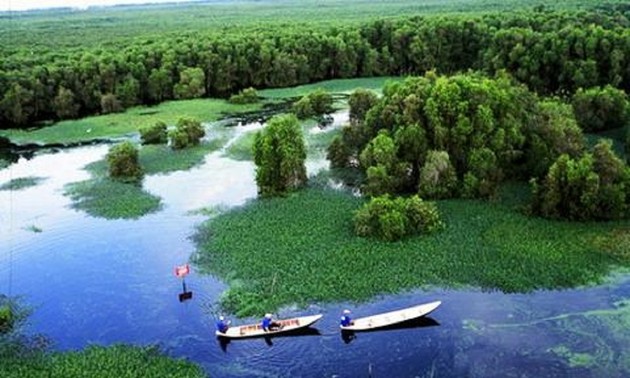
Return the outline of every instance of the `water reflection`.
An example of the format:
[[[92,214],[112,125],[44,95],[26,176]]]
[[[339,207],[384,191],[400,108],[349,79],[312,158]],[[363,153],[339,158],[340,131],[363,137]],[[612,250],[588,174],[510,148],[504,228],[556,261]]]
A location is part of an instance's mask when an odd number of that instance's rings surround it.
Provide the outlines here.
[[[0,183],[19,177],[47,177],[41,184],[19,191],[0,191],[0,292],[20,296],[33,306],[32,331],[50,336],[58,350],[79,349],[91,344],[131,343],[141,345],[158,344],[170,355],[200,363],[212,377],[358,377],[371,371],[374,377],[423,377],[584,376],[619,377],[630,376],[628,361],[630,312],[630,275],[622,274],[613,282],[590,288],[511,295],[473,290],[430,289],[380,297],[368,303],[311,304],[307,309],[292,306],[280,310],[282,319],[309,313],[324,313],[316,328],[308,328],[294,335],[278,335],[267,341],[258,339],[231,341],[214,337],[214,307],[226,288],[225,283],[194,271],[186,279],[185,286],[172,277],[172,267],[189,259],[196,249],[190,239],[205,216],[190,212],[202,208],[231,208],[256,198],[253,163],[230,160],[219,152],[208,155],[203,164],[188,171],[147,177],[144,188],[164,199],[164,210],[137,220],[107,220],[94,218],[70,208],[70,200],[63,195],[63,185],[90,177],[81,167],[104,157],[108,146],[87,146],[22,159],[0,172]],[[444,303],[434,314],[436,320],[428,318],[386,329],[341,336],[337,321],[339,309],[351,306],[359,313],[376,313],[439,299]],[[325,159],[309,163],[309,173],[325,168]],[[194,299],[180,303],[180,294],[194,293]],[[26,231],[30,224],[42,229],[41,233]],[[312,133],[326,132],[329,128],[315,128]],[[243,324],[259,319],[242,319]]]

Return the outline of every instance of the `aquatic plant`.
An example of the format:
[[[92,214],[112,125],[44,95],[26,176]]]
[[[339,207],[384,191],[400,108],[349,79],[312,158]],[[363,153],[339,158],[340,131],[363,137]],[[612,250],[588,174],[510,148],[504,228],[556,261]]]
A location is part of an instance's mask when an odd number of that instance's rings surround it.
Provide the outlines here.
[[[153,125],[140,128],[139,131],[142,143],[143,144],[163,144],[168,142],[167,130],[167,126],[163,121],[158,121]]]
[[[226,305],[241,316],[256,315],[293,303],[302,304],[321,301],[363,301],[379,294],[393,293],[429,285],[452,287],[470,286],[509,292],[527,292],[538,289],[567,288],[599,281],[619,264],[630,265],[629,261],[621,262],[617,254],[600,246],[610,231],[626,223],[569,223],[529,217],[518,210],[528,202],[528,192],[525,184],[513,184],[502,189],[500,199],[494,202],[475,200],[442,200],[436,202],[442,218],[447,227],[439,233],[408,238],[394,243],[357,237],[353,234],[352,215],[365,201],[339,190],[312,188],[293,193],[285,198],[260,199],[233,211],[219,215],[200,226],[195,239],[200,252],[196,262],[200,267],[229,281],[239,280],[243,282],[234,292],[226,294]]]
[[[43,177],[28,176],[30,177],[26,177],[16,178],[11,180],[1,185],[0,186],[0,191],[7,190],[11,190],[13,191],[20,190],[35,186],[46,179]]]

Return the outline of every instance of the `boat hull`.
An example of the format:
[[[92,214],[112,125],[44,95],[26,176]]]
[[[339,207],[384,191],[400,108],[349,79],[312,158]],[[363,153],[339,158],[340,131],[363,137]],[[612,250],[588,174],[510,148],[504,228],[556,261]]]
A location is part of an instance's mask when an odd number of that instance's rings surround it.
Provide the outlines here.
[[[235,339],[242,338],[265,337],[286,333],[308,327],[316,322],[324,315],[321,314],[287,319],[277,320],[276,322],[280,324],[283,328],[271,331],[264,331],[262,328],[260,323],[237,326],[232,326],[224,333],[218,331],[214,331],[217,336]]]
[[[358,318],[353,321],[353,325],[347,326],[340,326],[341,329],[345,331],[366,331],[381,328],[419,318],[427,315],[436,309],[441,303],[441,301],[436,301],[403,309],[375,315],[367,317]]]

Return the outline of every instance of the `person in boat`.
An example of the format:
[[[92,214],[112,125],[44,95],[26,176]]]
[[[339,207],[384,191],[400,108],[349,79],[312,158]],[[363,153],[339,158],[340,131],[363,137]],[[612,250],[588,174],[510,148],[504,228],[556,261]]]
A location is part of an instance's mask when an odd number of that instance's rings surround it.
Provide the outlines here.
[[[219,319],[216,324],[216,327],[219,332],[224,333],[228,330],[230,323],[230,321],[229,320],[225,320],[224,316],[220,316]]]
[[[261,324],[262,327],[265,332],[274,331],[279,329],[282,328],[281,324],[274,320],[273,319],[272,314],[268,313],[264,315],[264,317]]]
[[[343,327],[345,327],[353,325],[354,323],[350,315],[350,310],[346,309],[344,310],[343,311],[343,315],[341,316],[340,325]]]

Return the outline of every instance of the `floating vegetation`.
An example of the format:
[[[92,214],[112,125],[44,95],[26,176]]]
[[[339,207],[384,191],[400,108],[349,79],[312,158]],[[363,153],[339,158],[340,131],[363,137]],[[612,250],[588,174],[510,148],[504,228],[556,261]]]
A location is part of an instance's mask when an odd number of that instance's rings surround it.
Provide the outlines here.
[[[210,153],[217,150],[226,143],[224,139],[219,138],[208,141],[205,141],[198,145],[178,150],[173,150],[169,147],[165,145],[146,145],[141,148],[139,154],[139,161],[146,175],[167,173],[182,170],[187,170],[203,163],[205,156]]]
[[[0,185],[0,191],[13,191],[20,190],[35,186],[47,179],[43,177],[28,176],[30,177],[15,178],[4,184]]]
[[[568,223],[529,217],[513,209],[518,206],[515,197],[521,192],[518,186],[511,184],[508,204],[470,200],[438,200],[438,207],[446,227],[441,233],[411,238],[395,243],[382,242],[355,237],[352,232],[352,215],[365,200],[342,191],[312,188],[292,194],[285,198],[259,200],[208,221],[199,228],[196,240],[201,251],[197,263],[210,272],[228,281],[235,278],[247,282],[225,296],[227,309],[242,315],[256,315],[293,303],[300,305],[322,301],[363,301],[379,294],[395,293],[428,285],[452,287],[471,286],[507,292],[527,292],[539,289],[567,288],[601,281],[620,261],[594,244],[595,237],[615,228],[620,223]]]
[[[25,226],[24,230],[29,231],[36,233],[41,233],[43,230],[41,228],[34,225],[31,225],[26,227]]]

